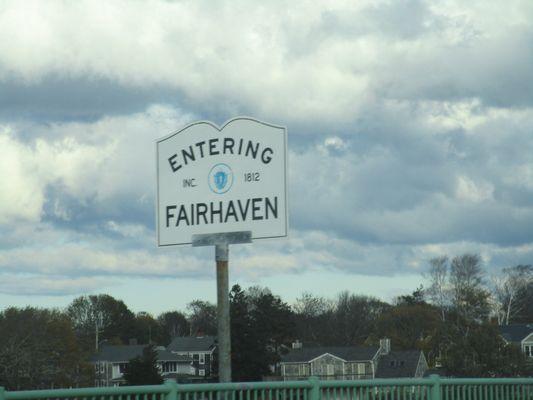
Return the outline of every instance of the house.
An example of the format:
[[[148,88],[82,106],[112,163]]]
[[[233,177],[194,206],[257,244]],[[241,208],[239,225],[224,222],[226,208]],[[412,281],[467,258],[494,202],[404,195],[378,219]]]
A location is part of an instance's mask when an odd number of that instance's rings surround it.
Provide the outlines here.
[[[167,350],[173,354],[192,358],[192,364],[195,370],[195,376],[199,378],[208,379],[212,377],[214,372],[213,368],[215,364],[214,356],[216,348],[216,337],[212,336],[201,336],[197,337],[175,337],[167,347]]]
[[[92,357],[90,361],[94,364],[95,370],[95,386],[118,386],[125,383],[123,376],[127,365],[131,359],[142,356],[144,349],[149,345],[104,345],[97,354]],[[193,361],[191,357],[175,354],[168,351],[163,347],[156,347],[157,359],[157,364],[163,378],[179,380],[180,377],[190,377],[195,375],[195,369],[193,366]]]
[[[422,352],[418,350],[390,352],[390,339],[382,339],[379,346],[316,347],[305,347],[300,343],[294,343],[291,351],[282,358],[279,364],[279,370],[282,380],[297,380],[306,379],[311,376],[315,376],[322,380],[339,380],[372,379],[380,377],[421,377],[428,368],[426,360]]]
[[[405,350],[403,351],[392,351],[388,354],[382,355],[379,359],[375,378],[422,378],[428,369],[427,361],[422,350]]]
[[[533,360],[533,324],[511,324],[509,325],[504,325],[499,327],[500,333],[505,341],[508,343],[512,343],[518,346],[527,357]]]

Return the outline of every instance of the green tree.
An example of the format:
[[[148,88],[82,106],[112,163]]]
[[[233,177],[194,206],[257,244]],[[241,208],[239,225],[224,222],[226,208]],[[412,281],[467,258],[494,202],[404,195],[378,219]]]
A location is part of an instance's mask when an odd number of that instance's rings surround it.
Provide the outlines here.
[[[316,296],[305,291],[296,301],[293,306],[295,325],[295,332],[294,337],[299,340],[308,344],[321,345],[327,345],[331,337],[331,327],[334,311],[334,303],[331,301],[319,296]]]
[[[195,336],[199,334],[208,335],[216,335],[217,331],[216,312],[216,306],[209,302],[200,300],[194,300],[187,305],[188,317],[192,336]]]
[[[98,295],[81,296],[75,299],[66,309],[66,313],[70,318],[82,345],[85,350],[89,352],[94,351],[96,344],[105,340],[112,343],[128,343],[130,339],[134,338],[135,332],[135,316],[128,308],[123,301],[114,299],[113,297],[105,294]]]
[[[163,343],[164,337],[163,329],[157,320],[152,317],[152,315],[146,312],[140,312],[135,315],[135,325],[134,336],[140,344],[159,344]]]
[[[255,332],[249,309],[249,303],[246,295],[239,285],[234,285],[230,292],[230,314],[231,328],[230,326],[232,353],[231,351],[232,374],[233,381],[245,381],[249,379],[249,375],[261,375],[263,371],[257,364],[261,365],[262,352],[255,357],[252,355],[258,350],[259,342],[254,334]]]
[[[190,326],[184,314],[178,311],[170,311],[159,315],[158,320],[160,326],[162,330],[162,344],[169,344],[174,337],[181,336],[185,336],[189,335],[190,331]]]
[[[32,389],[86,385],[92,381],[91,373],[92,369],[84,361],[84,356],[79,346],[70,321],[63,313],[55,310],[40,309],[29,307],[22,309],[11,307],[0,313],[0,385],[12,390]]]
[[[422,285],[410,294],[406,295],[401,295],[396,298],[396,305],[414,306],[415,305],[427,305],[426,301],[424,300],[425,296],[425,291]]]
[[[331,338],[327,341],[331,344],[342,346],[351,346],[364,343],[373,331],[375,322],[382,313],[390,307],[390,305],[372,297],[351,294],[346,291],[339,294],[335,305],[335,309],[332,317]]]
[[[528,373],[528,368],[523,354],[513,345],[506,344],[499,333],[497,327],[487,322],[469,324],[470,335],[464,335],[462,330],[457,328],[457,324],[449,324],[445,325],[447,341],[443,355],[443,365],[449,374],[460,377],[507,377],[524,375]]]
[[[279,361],[282,349],[291,342],[294,329],[294,324],[292,312],[289,306],[278,297],[273,295],[268,289],[252,287],[249,294],[238,285],[234,285],[230,293],[231,334],[232,338],[232,361],[233,379],[239,381],[248,381],[259,380],[265,375],[270,373],[269,367]]]
[[[272,294],[269,290],[263,290],[257,295],[249,296],[251,309],[251,317],[261,336],[261,340],[269,350],[272,358],[271,365],[279,361],[279,357],[282,350],[286,344],[290,344],[294,337],[294,330],[295,326],[294,315],[289,305],[281,300],[281,298]]]
[[[155,349],[151,344],[143,350],[143,355],[130,360],[126,367],[126,369],[123,376],[127,385],[153,385],[162,384],[164,381],[157,366],[157,353]]]
[[[412,298],[408,298],[409,302],[404,302],[392,307],[380,315],[375,324],[375,329],[371,337],[373,343],[379,343],[380,338],[390,338],[392,348],[397,350],[422,349],[431,365],[434,361],[438,355],[439,345],[438,338],[442,323],[439,309],[426,303],[411,303]]]

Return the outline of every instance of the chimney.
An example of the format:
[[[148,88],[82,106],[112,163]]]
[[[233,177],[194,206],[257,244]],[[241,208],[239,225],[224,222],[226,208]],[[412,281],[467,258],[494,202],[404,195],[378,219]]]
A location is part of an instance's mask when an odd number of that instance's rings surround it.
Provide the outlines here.
[[[303,344],[297,340],[296,341],[292,343],[292,349],[295,350],[302,349]]]
[[[382,355],[388,355],[391,349],[390,339],[388,338],[382,338],[384,339],[380,339],[380,354]]]

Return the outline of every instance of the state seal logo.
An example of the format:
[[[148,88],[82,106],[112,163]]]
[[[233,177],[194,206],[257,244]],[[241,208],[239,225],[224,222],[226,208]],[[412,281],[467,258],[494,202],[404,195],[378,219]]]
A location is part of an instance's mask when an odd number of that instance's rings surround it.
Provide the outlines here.
[[[208,183],[211,191],[218,194],[222,194],[227,192],[232,187],[233,181],[233,173],[231,169],[228,165],[223,163],[220,163],[213,166],[210,171],[208,175]]]

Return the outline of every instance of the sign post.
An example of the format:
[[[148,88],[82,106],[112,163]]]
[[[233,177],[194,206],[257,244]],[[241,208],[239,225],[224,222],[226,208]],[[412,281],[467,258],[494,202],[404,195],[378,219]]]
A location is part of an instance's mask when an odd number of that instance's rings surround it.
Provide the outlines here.
[[[249,243],[253,240],[274,238],[287,236],[288,224],[287,196],[286,185],[287,144],[286,129],[245,117],[230,120],[220,128],[209,122],[199,122],[191,124],[179,131],[158,140],[156,144],[157,162],[157,205],[156,214],[158,247],[190,244],[195,247],[202,246],[215,246],[217,286],[217,315],[219,366],[219,381],[231,382],[231,359],[228,270],[229,244]]]

